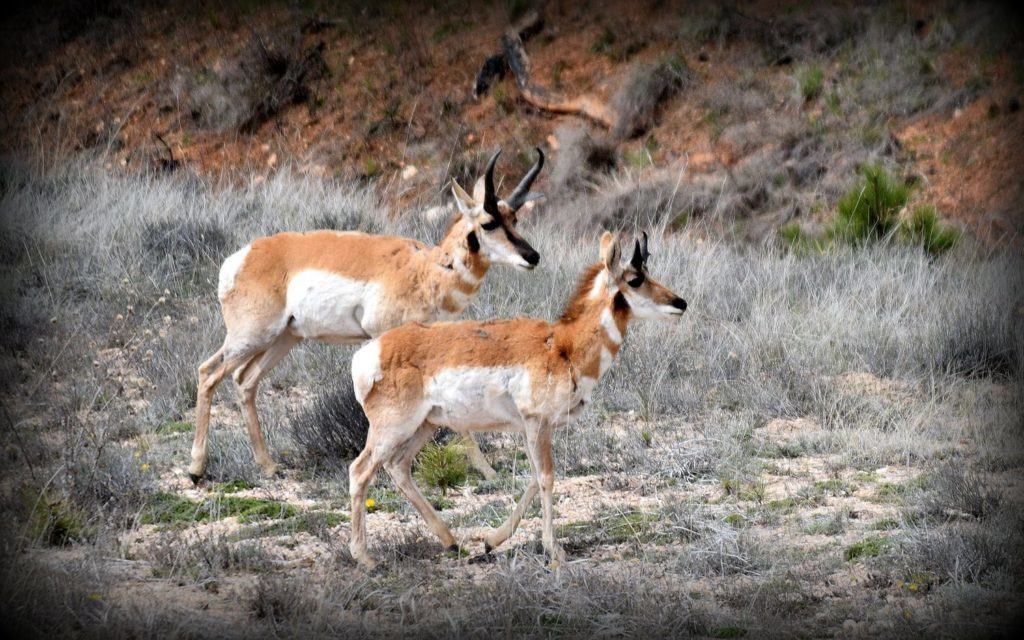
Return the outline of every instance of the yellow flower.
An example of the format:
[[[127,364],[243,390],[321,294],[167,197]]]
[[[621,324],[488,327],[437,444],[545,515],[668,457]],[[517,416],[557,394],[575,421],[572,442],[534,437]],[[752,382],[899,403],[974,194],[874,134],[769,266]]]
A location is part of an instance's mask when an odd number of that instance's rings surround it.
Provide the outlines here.
[[[93,594],[89,594],[88,598],[91,600],[96,601],[101,601],[102,599],[102,595],[98,593],[91,593]]]
[[[143,463],[140,468],[144,472],[149,470],[151,466],[150,463]]]
[[[374,509],[376,504],[374,499],[370,498],[367,498],[365,502],[365,506],[370,510]]]

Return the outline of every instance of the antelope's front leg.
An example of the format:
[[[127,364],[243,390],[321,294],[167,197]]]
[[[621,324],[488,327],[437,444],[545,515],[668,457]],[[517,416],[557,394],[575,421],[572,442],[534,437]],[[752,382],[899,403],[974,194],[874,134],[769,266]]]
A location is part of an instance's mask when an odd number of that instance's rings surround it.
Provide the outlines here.
[[[540,489],[542,505],[542,541],[544,549],[549,554],[553,567],[565,562],[566,557],[565,552],[555,539],[553,516],[553,492],[554,474],[551,447],[551,425],[543,424],[537,427],[527,429],[527,447],[533,463],[537,483]]]

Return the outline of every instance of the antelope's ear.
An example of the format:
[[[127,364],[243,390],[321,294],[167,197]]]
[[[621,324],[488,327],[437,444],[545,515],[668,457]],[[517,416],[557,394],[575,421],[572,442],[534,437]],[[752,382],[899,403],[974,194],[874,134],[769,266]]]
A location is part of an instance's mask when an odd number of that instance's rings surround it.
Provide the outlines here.
[[[452,182],[452,191],[458,210],[463,214],[471,217],[475,217],[477,213],[477,201],[468,194],[465,191],[454,179]]]
[[[485,194],[485,182],[484,176],[480,176],[475,183],[473,189],[473,199],[477,202],[483,202]]]
[[[621,271],[620,257],[621,253],[618,239],[610,231],[605,231],[601,238],[600,245],[600,258],[606,269],[614,276],[618,276]]]

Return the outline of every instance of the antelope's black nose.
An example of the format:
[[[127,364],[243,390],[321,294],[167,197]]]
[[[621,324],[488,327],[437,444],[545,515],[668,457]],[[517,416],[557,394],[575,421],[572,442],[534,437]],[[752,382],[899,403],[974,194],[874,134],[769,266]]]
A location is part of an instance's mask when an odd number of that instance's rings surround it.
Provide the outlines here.
[[[531,266],[535,266],[539,263],[540,257],[539,253],[536,250],[530,249],[521,255]]]
[[[671,305],[676,308],[682,310],[680,311],[685,311],[687,307],[687,304],[685,300],[679,297],[677,297],[672,301]]]

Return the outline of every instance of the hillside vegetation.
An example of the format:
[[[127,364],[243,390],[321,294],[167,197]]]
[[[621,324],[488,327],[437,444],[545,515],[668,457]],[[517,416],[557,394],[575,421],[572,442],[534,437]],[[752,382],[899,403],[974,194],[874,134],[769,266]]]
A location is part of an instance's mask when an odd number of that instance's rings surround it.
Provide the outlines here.
[[[62,3],[57,10],[25,10],[5,21],[3,149],[28,150],[43,163],[78,152],[96,155],[113,170],[147,168],[193,172],[216,179],[262,180],[284,167],[312,176],[376,184],[383,198],[399,210],[438,204],[450,178],[473,179],[497,145],[525,171],[534,145],[546,146],[555,163],[540,185],[550,196],[548,212],[556,215],[563,198],[588,193],[597,222],[629,228],[654,216],[676,226],[703,219],[740,237],[761,241],[791,220],[812,231],[829,221],[837,201],[855,182],[860,165],[879,164],[913,187],[911,204],[935,205],[940,218],[989,242],[1019,235],[1024,197],[1019,174],[1024,117],[1021,113],[1021,16],[986,3],[852,3],[833,6],[764,2],[748,5],[707,2],[538,2],[540,21],[524,34],[534,83],[567,99],[588,97],[611,113],[610,128],[589,119],[540,110],[526,100],[508,69],[477,98],[473,83],[486,58],[502,51],[500,35],[535,8],[523,2],[346,3],[272,4],[241,2],[134,3],[95,1]]]

